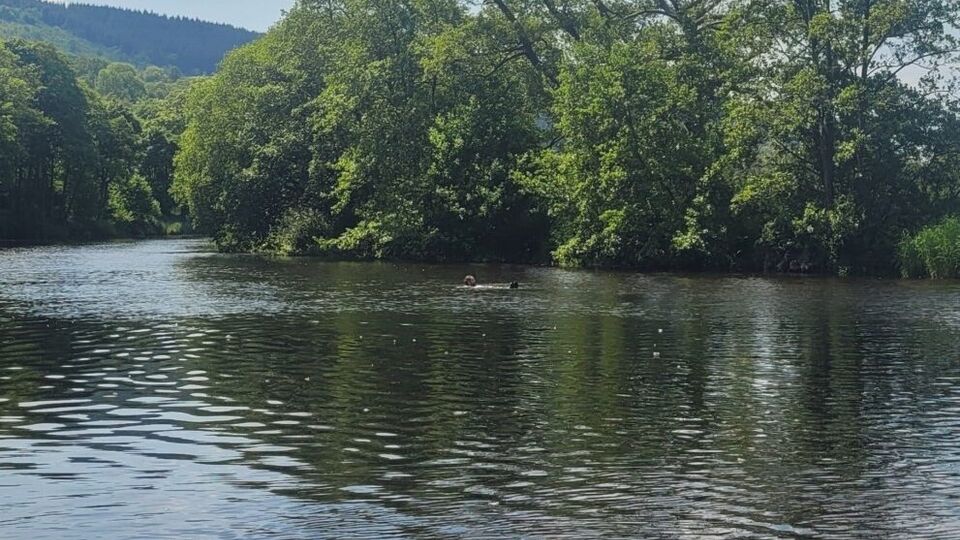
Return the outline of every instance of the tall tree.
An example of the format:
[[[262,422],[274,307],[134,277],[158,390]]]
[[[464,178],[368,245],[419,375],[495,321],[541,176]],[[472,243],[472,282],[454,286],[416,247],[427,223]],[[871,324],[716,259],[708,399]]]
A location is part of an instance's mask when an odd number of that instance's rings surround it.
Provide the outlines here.
[[[501,48],[468,23],[465,8],[449,1],[374,3],[364,0],[339,2],[304,2],[263,40],[230,56],[218,76],[198,86],[192,97],[190,121],[178,159],[176,193],[188,205],[201,227],[214,233],[225,248],[252,248],[276,243],[283,250],[310,250],[347,256],[398,256],[424,258],[529,256],[536,250],[534,229],[507,228],[508,221],[530,217],[529,205],[508,173],[518,156],[537,142],[526,72],[499,67],[489,54]]]
[[[111,63],[103,68],[97,75],[95,83],[96,90],[102,95],[133,103],[144,98],[147,93],[145,83],[133,65],[121,63]]]
[[[763,229],[759,240],[769,260],[805,259],[825,268],[867,271],[889,265],[900,232],[915,226],[931,207],[924,183],[956,182],[956,178],[937,163],[958,151],[951,127],[957,121],[948,97],[954,85],[949,66],[956,60],[958,3],[951,1],[927,0],[905,3],[899,0],[806,0],[761,4],[755,13],[760,45],[767,51],[756,56],[765,73],[739,88],[737,103],[728,118],[729,132],[737,156],[735,214]]]
[[[82,82],[68,60],[50,46],[14,41],[0,43],[0,238],[30,240],[75,237],[107,233],[112,226],[119,226],[127,232],[143,233],[156,230],[159,208],[150,184],[138,171],[143,167],[141,124],[125,103],[108,96],[102,96]]]

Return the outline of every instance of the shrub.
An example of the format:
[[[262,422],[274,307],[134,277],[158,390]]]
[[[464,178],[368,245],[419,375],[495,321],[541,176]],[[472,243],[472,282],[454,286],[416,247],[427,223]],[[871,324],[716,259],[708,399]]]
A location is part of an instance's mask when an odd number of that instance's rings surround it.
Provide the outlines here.
[[[317,238],[322,236],[327,229],[327,225],[323,217],[319,212],[309,209],[288,209],[280,221],[271,231],[264,246],[266,250],[285,255],[298,255],[313,254],[317,247]]]
[[[159,204],[155,199],[149,183],[142,175],[136,174],[128,178],[117,182],[111,183],[109,187],[109,204],[115,221],[120,224],[143,230],[152,229],[157,227],[161,213]]]
[[[183,223],[179,221],[174,221],[172,222],[164,222],[163,227],[163,234],[166,236],[177,236],[183,234]]]
[[[950,217],[935,225],[924,228],[914,236],[905,236],[899,246],[899,262],[903,277],[930,277],[936,279],[955,278],[960,277],[960,218]]]

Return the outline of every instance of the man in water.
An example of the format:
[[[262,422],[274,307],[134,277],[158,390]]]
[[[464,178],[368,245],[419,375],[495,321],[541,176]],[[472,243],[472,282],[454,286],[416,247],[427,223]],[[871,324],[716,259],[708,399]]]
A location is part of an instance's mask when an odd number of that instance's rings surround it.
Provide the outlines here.
[[[468,287],[477,287],[477,281],[475,277],[471,275],[467,275],[464,279],[464,285]],[[509,289],[519,289],[520,287],[519,282],[515,281],[509,284]]]

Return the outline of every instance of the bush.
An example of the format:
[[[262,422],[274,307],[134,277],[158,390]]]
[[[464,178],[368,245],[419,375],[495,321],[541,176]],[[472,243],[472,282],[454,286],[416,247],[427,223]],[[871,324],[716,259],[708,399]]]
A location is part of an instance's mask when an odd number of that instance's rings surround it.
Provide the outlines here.
[[[936,279],[955,278],[960,277],[960,218],[950,217],[935,225],[926,227],[914,236],[905,236],[899,246],[899,262],[903,277],[930,277]]]
[[[325,233],[328,227],[322,215],[317,211],[310,209],[294,209],[286,210],[281,220],[271,231],[264,246],[266,250],[285,255],[301,255],[316,254],[317,247],[317,239]]]
[[[155,226],[161,215],[159,204],[155,199],[148,181],[142,175],[136,174],[126,179],[111,183],[109,187],[109,204],[114,220],[121,224],[133,224],[145,226]]]
[[[172,222],[163,222],[163,234],[166,236],[178,236],[183,234],[183,223],[179,221]]]

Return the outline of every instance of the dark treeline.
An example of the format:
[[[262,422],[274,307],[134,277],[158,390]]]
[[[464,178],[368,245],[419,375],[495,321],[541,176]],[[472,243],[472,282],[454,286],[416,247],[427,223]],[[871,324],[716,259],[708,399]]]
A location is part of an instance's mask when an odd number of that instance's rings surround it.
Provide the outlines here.
[[[188,106],[188,125],[177,160],[174,195],[189,208],[198,225],[227,250],[265,250],[352,258],[473,259],[552,262],[566,265],[674,269],[765,270],[865,273],[893,273],[906,235],[957,211],[960,173],[960,127],[950,66],[955,59],[958,4],[953,0],[491,0],[475,7],[455,0],[302,0],[289,16],[262,39],[231,54],[215,76],[193,87]]]
[[[20,41],[0,42],[0,240],[49,240],[147,234],[176,231],[179,226],[179,211],[169,194],[177,136],[184,128],[180,111],[190,79],[173,80],[166,71],[151,67],[141,74],[128,64],[104,64],[97,72],[98,61],[69,59],[50,46]]]
[[[174,66],[186,74],[211,73],[227,52],[256,38],[257,33],[227,25],[177,17],[170,17],[139,11],[74,3],[68,5],[37,0],[0,0],[0,19],[26,24],[59,28],[93,44],[118,51],[123,58],[145,65]]]

